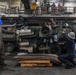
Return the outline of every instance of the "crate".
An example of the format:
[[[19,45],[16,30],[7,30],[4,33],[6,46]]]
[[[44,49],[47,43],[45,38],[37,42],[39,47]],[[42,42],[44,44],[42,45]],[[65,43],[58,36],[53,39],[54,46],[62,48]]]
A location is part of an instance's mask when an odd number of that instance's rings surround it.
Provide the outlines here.
[[[51,62],[50,64],[22,64],[19,66],[24,67],[52,67],[52,66]]]
[[[48,67],[52,67],[54,63],[55,64],[59,65],[61,63],[58,59],[58,56],[53,54],[29,54],[25,55],[18,55],[14,57],[15,61],[16,59],[19,65],[20,63],[20,67],[33,67],[37,66],[35,67],[41,66],[42,67],[43,66]]]
[[[52,67],[52,62],[51,64],[50,60],[38,60],[34,59],[36,60],[19,60],[18,62],[20,65],[20,67],[35,67],[36,65],[36,67],[40,66],[51,67]]]

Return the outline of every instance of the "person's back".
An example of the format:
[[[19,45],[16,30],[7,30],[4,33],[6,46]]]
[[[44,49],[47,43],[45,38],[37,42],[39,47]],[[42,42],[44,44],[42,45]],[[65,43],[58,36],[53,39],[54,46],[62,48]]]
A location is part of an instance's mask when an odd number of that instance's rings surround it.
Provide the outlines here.
[[[68,36],[64,35],[64,40],[67,42],[65,43],[67,50],[68,54],[70,54],[74,55],[75,49],[75,41],[69,37],[67,37],[71,34],[69,32]]]
[[[49,9],[50,5],[49,2],[48,2],[47,6]]]
[[[46,6],[47,8],[47,13],[49,13],[50,3],[48,2]]]
[[[64,14],[64,7],[60,5],[60,4],[59,2],[57,9],[58,7],[58,13],[60,14]]]
[[[75,44],[74,40],[66,36],[64,36],[64,38],[66,42],[67,43],[65,43],[67,48],[67,52],[73,54],[75,49]]]
[[[52,11],[53,10],[56,9],[56,6],[54,2],[51,6]]]
[[[51,14],[56,14],[57,12],[57,8],[54,2],[51,6]]]

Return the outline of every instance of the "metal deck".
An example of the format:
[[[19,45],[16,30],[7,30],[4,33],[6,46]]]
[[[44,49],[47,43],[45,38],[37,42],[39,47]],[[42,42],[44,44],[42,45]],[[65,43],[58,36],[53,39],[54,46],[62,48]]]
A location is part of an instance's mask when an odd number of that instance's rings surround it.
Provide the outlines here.
[[[70,14],[58,15],[45,14],[41,14],[43,15],[35,15],[35,17],[39,17],[37,18],[42,17],[43,19],[43,17],[47,18],[47,17],[51,18],[49,17],[58,17],[56,18],[61,17],[67,18],[65,17],[71,17],[76,18],[76,14],[71,14],[70,16]],[[33,17],[34,15],[33,14],[29,15],[31,14],[5,14],[5,17],[20,17],[18,16],[27,17]]]

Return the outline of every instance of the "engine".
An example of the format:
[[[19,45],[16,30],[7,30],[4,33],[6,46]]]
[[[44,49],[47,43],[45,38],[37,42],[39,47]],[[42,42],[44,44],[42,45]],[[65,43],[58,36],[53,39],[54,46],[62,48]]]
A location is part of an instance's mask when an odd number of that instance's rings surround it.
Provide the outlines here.
[[[51,38],[51,36],[49,35],[49,29],[47,27],[42,27],[42,26],[29,26],[29,27],[25,27],[24,29],[18,30],[16,32],[18,36],[18,39],[19,39],[19,48],[20,48],[20,50],[22,50],[22,51],[24,50],[24,51],[27,51],[28,53],[41,53],[45,51],[47,52],[49,50],[49,47],[48,44],[54,40]],[[52,40],[52,41],[49,40]],[[51,39],[50,38],[51,38]]]

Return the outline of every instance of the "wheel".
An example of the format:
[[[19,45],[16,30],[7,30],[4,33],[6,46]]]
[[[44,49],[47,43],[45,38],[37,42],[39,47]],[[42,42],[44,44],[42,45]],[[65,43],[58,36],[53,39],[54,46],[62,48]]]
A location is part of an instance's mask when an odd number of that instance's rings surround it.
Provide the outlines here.
[[[60,46],[56,45],[58,46],[53,46],[50,51],[51,51],[51,55],[52,54],[60,55],[61,54],[61,50]]]
[[[47,34],[49,32],[49,28],[47,27],[43,27],[41,31],[43,35],[44,34]]]
[[[15,48],[13,44],[9,43],[7,45],[6,43],[5,50],[7,52],[12,52]]]

